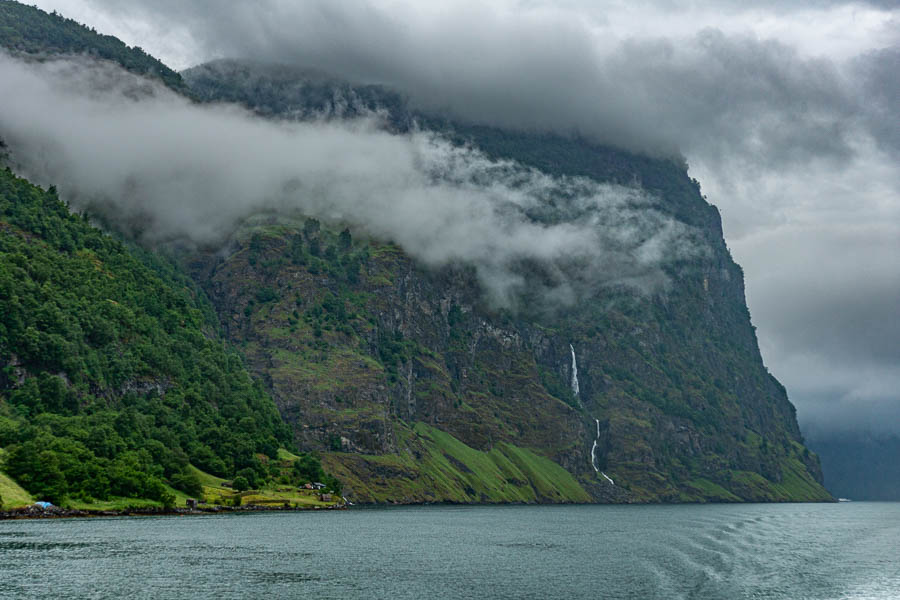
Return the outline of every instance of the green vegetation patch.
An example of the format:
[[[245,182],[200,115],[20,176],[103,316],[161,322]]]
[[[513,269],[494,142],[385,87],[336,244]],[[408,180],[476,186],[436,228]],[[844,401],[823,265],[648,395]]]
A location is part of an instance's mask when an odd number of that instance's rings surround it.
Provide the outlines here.
[[[24,489],[0,470],[0,508],[12,508],[30,505],[34,502],[34,498]]]
[[[796,458],[788,458],[783,462],[782,481],[772,484],[773,489],[784,499],[792,501],[829,501],[833,499],[827,491],[811,477],[804,464]]]
[[[401,427],[400,435],[406,447],[404,452],[394,455],[378,456],[331,453],[323,457],[324,465],[345,481],[355,502],[450,502],[473,503],[534,502],[589,502],[591,498],[570,473],[549,459],[530,450],[503,443],[486,452],[472,448],[448,433],[420,422],[409,428]]]
[[[177,499],[170,488],[193,494],[201,489],[190,464],[221,477],[230,477],[247,468],[265,478],[265,460],[290,440],[290,432],[262,385],[251,378],[240,356],[210,334],[216,331],[211,309],[192,283],[161,257],[127,246],[92,226],[86,217],[71,214],[52,188],[46,192],[5,170],[0,171],[0,340],[0,445],[7,448],[4,471],[38,500],[88,503],[122,497],[169,503]]]
[[[721,486],[707,479],[699,478],[684,483],[684,486],[695,490],[699,498],[692,495],[685,499],[687,501],[696,501],[729,502],[740,502],[741,499]]]

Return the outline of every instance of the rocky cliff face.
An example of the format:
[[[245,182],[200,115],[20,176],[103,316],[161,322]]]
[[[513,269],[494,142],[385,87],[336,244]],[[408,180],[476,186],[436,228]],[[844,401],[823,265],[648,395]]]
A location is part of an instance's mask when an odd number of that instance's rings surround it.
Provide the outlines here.
[[[196,256],[191,267],[216,306],[230,338],[242,347],[254,371],[263,377],[302,447],[327,452],[326,463],[345,477],[357,500],[480,501],[493,498],[471,482],[461,486],[464,493],[433,494],[433,474],[412,458],[435,451],[436,442],[416,427],[418,423],[449,436],[476,460],[502,448],[522,449],[562,466],[593,499],[605,501],[826,499],[816,459],[802,447],[793,410],[782,387],[763,368],[744,303],[740,269],[723,254],[681,266],[668,290],[653,296],[611,289],[584,304],[552,313],[502,312],[487,306],[473,274],[465,269],[425,269],[390,243],[357,239],[305,222],[262,219],[240,231],[228,252]],[[455,481],[479,480],[466,459],[439,452],[449,464],[442,476]],[[519,487],[533,487],[526,475]],[[534,500],[552,500],[534,491]]]
[[[514,306],[501,308],[488,302],[473,271],[463,266],[426,269],[388,241],[364,238],[340,224],[260,217],[237,233],[226,251],[191,256],[191,270],[213,300],[231,339],[243,347],[255,371],[265,379],[302,447],[319,449],[360,501],[596,500],[601,501],[794,500],[827,499],[817,458],[805,449],[785,390],[763,366],[744,297],[743,275],[725,247],[718,212],[704,200],[683,164],[590,145],[584,141],[466,126],[410,110],[396,94],[375,87],[360,88],[279,70],[219,63],[184,74],[198,98],[237,100],[264,114],[337,118],[380,106],[394,131],[427,126],[494,159],[509,160],[555,177],[578,177],[640,189],[655,200],[645,209],[675,221],[690,233],[692,252],[664,259],[662,282],[646,288],[607,282],[570,303],[553,304],[536,292],[549,275],[534,265],[522,265],[524,285]],[[581,218],[556,202],[534,218],[547,222]],[[511,467],[511,456],[524,454],[550,471]],[[259,99],[258,89],[279,91]],[[510,489],[492,487],[497,477]]]

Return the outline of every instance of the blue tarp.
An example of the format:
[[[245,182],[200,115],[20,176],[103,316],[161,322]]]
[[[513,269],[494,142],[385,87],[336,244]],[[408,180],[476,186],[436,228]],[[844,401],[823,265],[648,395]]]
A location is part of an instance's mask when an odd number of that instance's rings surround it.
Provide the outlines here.
[[[35,503],[35,505],[43,509],[45,509],[54,506],[49,502],[40,501]]]

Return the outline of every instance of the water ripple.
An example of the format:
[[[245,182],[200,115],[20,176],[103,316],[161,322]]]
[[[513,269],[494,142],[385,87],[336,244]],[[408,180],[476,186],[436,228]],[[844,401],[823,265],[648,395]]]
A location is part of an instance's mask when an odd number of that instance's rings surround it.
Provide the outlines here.
[[[375,598],[407,599],[432,597],[488,599],[604,598],[610,600],[716,600],[724,598],[787,600],[896,600],[900,595],[900,504],[856,503],[837,505],[721,505],[717,506],[425,507],[351,511],[338,514],[273,513],[172,519],[154,518],[0,522],[0,600],[160,598],[210,597],[222,600],[264,597],[270,600],[302,597],[354,599]]]

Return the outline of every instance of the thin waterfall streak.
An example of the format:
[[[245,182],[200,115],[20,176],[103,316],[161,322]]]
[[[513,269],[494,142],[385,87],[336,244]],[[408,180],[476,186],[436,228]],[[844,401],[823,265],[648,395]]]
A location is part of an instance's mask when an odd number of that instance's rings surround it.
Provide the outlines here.
[[[597,448],[600,435],[600,426],[599,419],[595,419],[596,429],[597,433],[591,451],[591,458],[592,466],[596,472],[603,476],[611,485],[615,485],[614,481],[604,472],[600,471],[599,467],[597,466],[596,453]]]
[[[570,342],[570,346],[572,361],[572,375],[571,386],[573,393],[576,397],[579,395],[579,385],[577,371],[577,364],[576,357],[573,345]]]

